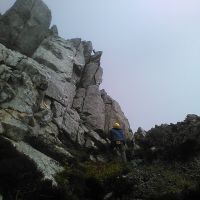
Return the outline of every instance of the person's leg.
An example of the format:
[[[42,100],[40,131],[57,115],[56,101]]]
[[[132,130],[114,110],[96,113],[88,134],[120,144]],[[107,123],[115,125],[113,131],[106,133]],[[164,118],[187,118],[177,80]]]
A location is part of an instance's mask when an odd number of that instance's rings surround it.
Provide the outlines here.
[[[121,153],[120,151],[121,154],[121,158],[123,162],[127,162],[126,154],[125,149],[125,145],[121,145],[120,149]]]

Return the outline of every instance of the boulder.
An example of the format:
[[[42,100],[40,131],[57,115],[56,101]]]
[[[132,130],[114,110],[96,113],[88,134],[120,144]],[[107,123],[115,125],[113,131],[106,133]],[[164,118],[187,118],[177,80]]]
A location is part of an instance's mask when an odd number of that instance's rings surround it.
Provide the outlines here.
[[[12,49],[14,49],[26,55],[31,56],[35,50],[40,44],[45,37],[49,34],[49,28],[51,21],[51,13],[47,6],[40,0],[17,0],[13,6],[0,18],[0,43],[1,43]]]

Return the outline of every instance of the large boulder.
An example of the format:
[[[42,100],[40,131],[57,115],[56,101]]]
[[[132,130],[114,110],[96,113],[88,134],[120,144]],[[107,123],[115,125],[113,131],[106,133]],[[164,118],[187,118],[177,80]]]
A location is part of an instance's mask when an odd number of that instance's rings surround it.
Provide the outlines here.
[[[12,49],[14,49],[26,55],[32,55],[35,50],[39,45],[45,37],[49,36],[49,28],[51,21],[51,13],[47,6],[40,0],[17,0],[15,4],[0,18],[0,43],[1,43]]]

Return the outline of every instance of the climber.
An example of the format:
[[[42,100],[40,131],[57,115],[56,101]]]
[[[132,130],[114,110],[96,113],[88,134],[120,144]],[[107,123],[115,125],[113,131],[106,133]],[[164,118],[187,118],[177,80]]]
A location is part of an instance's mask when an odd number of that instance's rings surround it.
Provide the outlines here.
[[[111,147],[113,152],[118,151],[119,151],[121,157],[123,162],[126,162],[127,161],[126,157],[125,148],[125,136],[124,132],[121,128],[119,123],[115,122],[117,123],[114,123],[113,127],[110,131],[109,136],[111,143]]]

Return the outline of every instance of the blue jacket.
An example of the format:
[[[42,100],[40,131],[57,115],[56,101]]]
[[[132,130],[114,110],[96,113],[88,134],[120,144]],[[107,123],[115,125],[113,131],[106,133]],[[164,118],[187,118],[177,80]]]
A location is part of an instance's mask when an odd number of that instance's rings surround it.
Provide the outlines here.
[[[112,128],[110,131],[110,140],[113,141],[125,141],[125,136],[123,130],[121,129]]]

